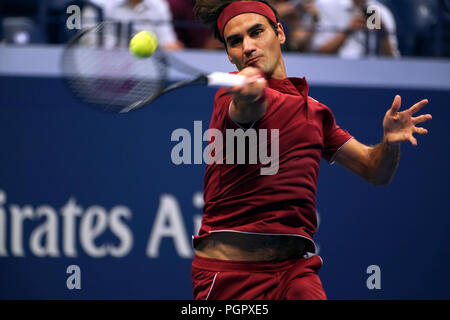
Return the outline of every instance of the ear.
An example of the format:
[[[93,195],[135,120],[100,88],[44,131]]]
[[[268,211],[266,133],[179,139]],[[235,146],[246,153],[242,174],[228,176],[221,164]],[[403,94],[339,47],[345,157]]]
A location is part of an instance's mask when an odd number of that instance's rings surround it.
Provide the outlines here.
[[[225,51],[226,49],[228,59],[231,64],[235,65],[235,64],[232,59],[232,58],[228,52],[228,51],[225,47]]]
[[[224,41],[223,43],[224,47],[227,54],[228,59],[231,64],[235,65],[233,62],[232,58],[229,53],[228,50],[227,45]]]
[[[281,23],[278,23],[277,26],[278,38],[280,42],[280,44],[284,44],[286,41],[286,37],[283,27]]]

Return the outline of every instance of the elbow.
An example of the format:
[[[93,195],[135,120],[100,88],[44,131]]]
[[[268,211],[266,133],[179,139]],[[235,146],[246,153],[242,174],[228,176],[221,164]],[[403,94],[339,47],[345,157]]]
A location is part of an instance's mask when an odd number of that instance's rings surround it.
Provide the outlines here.
[[[373,186],[385,186],[389,185],[391,181],[390,180],[388,181],[370,181],[369,183]]]
[[[383,178],[376,178],[372,177],[371,179],[370,177],[366,179],[367,182],[373,186],[386,186],[390,184],[392,180],[393,177]]]
[[[364,176],[366,181],[373,186],[386,186],[390,184],[392,180],[395,173],[395,171],[379,170],[379,166],[376,165],[370,162],[365,166],[365,176]]]
[[[386,186],[390,184],[393,178],[393,174],[389,175],[381,175],[373,172],[368,168],[367,168],[365,173],[366,173],[364,177],[367,182],[373,186]]]
[[[336,54],[337,52],[337,50],[333,50],[327,46],[323,46],[319,48],[315,51],[319,54]]]

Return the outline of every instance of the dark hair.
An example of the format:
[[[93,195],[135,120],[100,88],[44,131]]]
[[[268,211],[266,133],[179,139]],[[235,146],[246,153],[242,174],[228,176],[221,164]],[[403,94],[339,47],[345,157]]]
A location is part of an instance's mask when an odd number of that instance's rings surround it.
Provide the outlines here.
[[[231,3],[244,0],[197,0],[194,7],[194,11],[197,17],[205,24],[211,27],[215,37],[217,39],[226,45],[225,41],[222,36],[221,36],[217,26],[217,20],[224,9]],[[270,7],[275,14],[277,23],[279,20],[279,16],[276,10],[265,0],[250,0],[253,1],[261,2]],[[277,24],[269,19],[267,19],[276,34],[278,35]]]

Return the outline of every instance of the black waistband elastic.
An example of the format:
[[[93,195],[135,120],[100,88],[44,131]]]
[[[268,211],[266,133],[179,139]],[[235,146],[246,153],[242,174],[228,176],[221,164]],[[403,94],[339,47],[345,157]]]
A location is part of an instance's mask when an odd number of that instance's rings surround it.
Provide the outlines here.
[[[305,260],[305,258],[298,258],[280,261],[234,261],[214,259],[210,258],[202,257],[195,255],[193,261],[192,266],[200,269],[219,272],[232,271],[260,272],[271,272],[283,270],[292,267],[294,264]],[[320,259],[320,257],[316,255],[306,259]]]

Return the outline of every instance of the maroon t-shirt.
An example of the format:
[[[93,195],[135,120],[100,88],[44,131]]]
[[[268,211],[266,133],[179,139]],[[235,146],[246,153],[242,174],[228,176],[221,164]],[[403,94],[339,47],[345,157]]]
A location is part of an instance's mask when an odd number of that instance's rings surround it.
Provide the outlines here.
[[[316,188],[319,171],[319,164],[322,157],[330,163],[334,163],[334,156],[341,146],[352,138],[348,132],[337,125],[333,114],[328,107],[308,96],[308,85],[305,78],[287,78],[285,79],[269,79],[266,91],[268,107],[264,116],[253,124],[252,128],[256,130],[267,129],[268,142],[272,142],[271,129],[279,129],[279,161],[277,174],[267,175],[261,174],[261,167],[270,167],[259,162],[255,164],[226,164],[226,151],[223,152],[223,164],[213,163],[207,165],[204,180],[204,212],[199,235],[194,237],[194,247],[200,239],[207,236],[212,232],[225,231],[262,234],[299,236],[308,239],[307,251],[315,253],[316,249],[312,239],[317,227],[316,206]],[[240,125],[236,123],[230,118],[229,110],[232,95],[221,96],[225,89],[219,89],[215,97],[214,108],[209,129],[215,128],[221,131],[225,141],[226,129],[239,129]],[[271,147],[267,146],[269,155]]]

